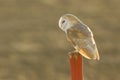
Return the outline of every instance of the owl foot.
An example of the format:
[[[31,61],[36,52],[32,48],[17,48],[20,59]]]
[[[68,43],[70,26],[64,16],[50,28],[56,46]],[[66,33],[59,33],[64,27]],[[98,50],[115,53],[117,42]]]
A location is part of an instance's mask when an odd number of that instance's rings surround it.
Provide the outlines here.
[[[75,51],[72,51],[68,53],[68,54],[70,58],[74,57],[76,60],[78,57],[79,53],[76,49]]]

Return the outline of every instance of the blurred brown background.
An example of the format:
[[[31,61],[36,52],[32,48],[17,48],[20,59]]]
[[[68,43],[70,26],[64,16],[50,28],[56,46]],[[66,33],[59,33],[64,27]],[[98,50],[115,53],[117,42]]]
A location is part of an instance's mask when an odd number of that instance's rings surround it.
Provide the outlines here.
[[[62,0],[0,0],[0,80],[70,80],[69,61],[67,53],[73,50],[73,48],[66,39],[65,33],[59,29],[58,25],[58,21],[61,15],[65,14],[66,13],[71,13],[75,15],[79,18],[92,29],[99,51],[101,57],[100,61],[98,61],[88,60],[84,58],[84,80],[119,80],[120,78],[120,42],[120,7],[119,5],[120,1],[118,0]]]

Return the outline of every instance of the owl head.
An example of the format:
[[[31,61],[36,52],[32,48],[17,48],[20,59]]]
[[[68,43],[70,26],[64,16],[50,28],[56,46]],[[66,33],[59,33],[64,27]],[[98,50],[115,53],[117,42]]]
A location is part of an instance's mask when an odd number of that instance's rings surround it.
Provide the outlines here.
[[[75,26],[72,26],[79,23],[79,19],[75,16],[71,14],[64,14],[64,15],[60,17],[59,22],[59,26],[63,31],[67,32],[67,28],[68,29],[70,28]]]

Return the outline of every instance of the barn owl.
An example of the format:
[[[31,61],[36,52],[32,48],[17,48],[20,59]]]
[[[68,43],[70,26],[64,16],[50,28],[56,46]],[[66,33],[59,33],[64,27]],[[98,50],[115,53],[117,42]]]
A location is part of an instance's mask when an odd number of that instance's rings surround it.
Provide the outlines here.
[[[64,15],[60,17],[59,22],[59,27],[66,33],[67,39],[73,46],[77,52],[78,52],[83,56],[88,59],[95,59],[99,60],[99,55],[96,44],[93,37],[93,34],[89,27],[86,25],[75,16],[71,14],[64,14]]]

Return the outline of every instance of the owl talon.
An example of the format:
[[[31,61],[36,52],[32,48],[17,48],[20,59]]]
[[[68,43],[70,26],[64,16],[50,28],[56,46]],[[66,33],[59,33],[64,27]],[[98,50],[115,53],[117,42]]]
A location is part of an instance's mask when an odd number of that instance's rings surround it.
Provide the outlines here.
[[[75,50],[76,51],[72,51],[68,53],[68,54],[70,58],[74,57],[76,60],[78,57],[79,52]]]

